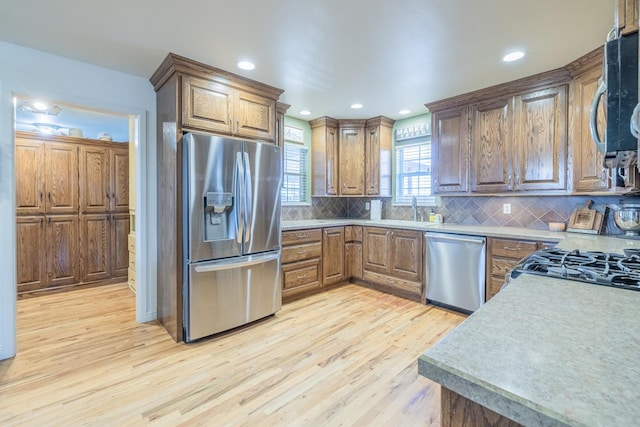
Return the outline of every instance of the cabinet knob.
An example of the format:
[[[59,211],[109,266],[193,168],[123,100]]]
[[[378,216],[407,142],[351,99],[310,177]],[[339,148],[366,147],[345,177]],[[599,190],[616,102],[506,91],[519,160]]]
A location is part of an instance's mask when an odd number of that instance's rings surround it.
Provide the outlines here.
[[[48,192],[48,200],[51,201],[51,194],[52,193]]]
[[[41,202],[43,198],[43,193],[44,192],[40,191],[39,195],[40,197]]]

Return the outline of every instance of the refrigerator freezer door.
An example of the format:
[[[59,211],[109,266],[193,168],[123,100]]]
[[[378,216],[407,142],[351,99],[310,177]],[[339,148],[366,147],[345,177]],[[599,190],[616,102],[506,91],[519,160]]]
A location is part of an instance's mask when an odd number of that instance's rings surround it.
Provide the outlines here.
[[[190,305],[186,310],[185,329],[186,341],[191,341],[237,327],[273,314],[281,308],[280,252],[275,252],[241,257],[229,260],[222,260],[192,264],[189,268],[188,296],[185,301]]]
[[[242,199],[244,172],[243,168],[242,141],[205,135],[187,134],[184,138],[185,176],[184,182],[185,206],[184,215],[186,219],[185,240],[184,244],[187,251],[187,262],[229,257],[242,255]]]
[[[275,250],[280,248],[281,240],[281,214],[280,193],[282,177],[282,161],[281,148],[271,144],[250,142],[246,141],[244,145],[245,152],[246,208],[246,221],[244,254],[250,254]]]

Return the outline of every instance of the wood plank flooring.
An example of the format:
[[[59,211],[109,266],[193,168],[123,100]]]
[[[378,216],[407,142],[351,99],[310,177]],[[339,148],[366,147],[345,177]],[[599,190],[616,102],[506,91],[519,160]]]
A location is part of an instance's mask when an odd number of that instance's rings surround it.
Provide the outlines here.
[[[355,285],[347,285],[287,304],[275,316],[243,329],[192,345],[176,344],[158,323],[141,324],[135,323],[135,302],[132,292],[124,284],[77,290],[18,301],[18,356],[0,363],[0,426],[100,425],[229,426],[404,426],[439,425],[440,386],[417,374],[417,357],[462,321],[464,316],[435,307],[423,305]]]

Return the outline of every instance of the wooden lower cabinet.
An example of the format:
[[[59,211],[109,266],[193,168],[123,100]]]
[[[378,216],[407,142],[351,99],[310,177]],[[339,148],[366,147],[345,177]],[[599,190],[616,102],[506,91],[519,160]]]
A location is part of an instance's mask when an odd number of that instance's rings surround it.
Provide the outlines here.
[[[323,265],[323,271],[322,282],[323,286],[339,283],[345,281],[344,254],[344,227],[332,227],[323,229],[322,255]]]
[[[78,261],[78,215],[48,215],[44,216],[17,216],[17,292],[24,292],[73,284],[79,282]]]
[[[81,252],[80,261],[82,282],[88,282],[102,280],[114,277],[126,276],[129,265],[128,249],[129,213],[124,214],[96,214],[84,215],[81,221]]]
[[[345,279],[349,279],[353,278],[358,279],[363,279],[363,249],[362,238],[363,226],[345,226],[345,251],[344,255],[345,259]]]
[[[290,300],[297,296],[316,291],[322,287],[322,264],[321,260],[322,252],[322,229],[309,229],[303,230],[284,231],[282,234],[282,244],[283,246],[281,255],[282,267],[282,293],[283,301]]]
[[[491,410],[443,386],[441,388],[441,427],[465,427],[488,426],[511,427],[521,427],[522,425]]]
[[[422,231],[391,229],[376,227],[364,227],[363,234],[363,280],[381,287],[381,289],[417,300],[421,300],[424,289],[423,236]]]
[[[548,242],[494,238],[487,238],[487,253],[486,286],[485,297],[487,301],[498,293],[506,280],[506,276],[518,263],[523,258],[529,255],[537,250],[555,246],[554,242]]]

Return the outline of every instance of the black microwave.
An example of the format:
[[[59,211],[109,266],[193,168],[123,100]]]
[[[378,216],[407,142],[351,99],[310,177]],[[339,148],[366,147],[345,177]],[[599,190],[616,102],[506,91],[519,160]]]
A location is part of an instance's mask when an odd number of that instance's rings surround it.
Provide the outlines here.
[[[638,140],[631,132],[630,125],[634,109],[638,103],[638,31],[609,41],[605,45],[605,52],[604,75],[593,102],[591,110],[591,132],[597,147],[605,156],[604,167],[627,167],[637,162]],[[606,126],[604,138],[601,140],[598,134],[595,116],[600,99],[606,92]]]

